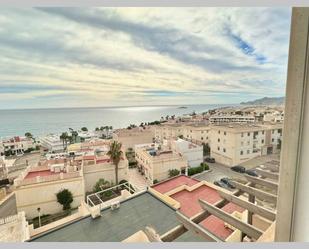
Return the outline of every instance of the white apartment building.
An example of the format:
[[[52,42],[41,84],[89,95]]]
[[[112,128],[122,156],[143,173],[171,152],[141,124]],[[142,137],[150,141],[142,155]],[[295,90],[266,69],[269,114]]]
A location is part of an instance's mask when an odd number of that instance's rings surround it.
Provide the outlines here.
[[[33,140],[33,139],[25,137],[15,136],[16,137],[6,138],[2,138],[2,140],[0,142],[0,155],[5,155],[5,153],[9,152],[13,155],[18,155],[22,154],[29,149],[33,149],[35,148],[35,144]]]
[[[47,135],[39,138],[41,146],[45,148],[49,151],[58,152],[60,152],[64,150],[63,141],[60,140],[60,135],[54,134],[49,134]]]
[[[169,177],[169,170],[176,169],[180,171],[186,168],[188,164],[187,160],[183,155],[168,148],[158,148],[161,146],[157,144],[147,144],[145,145],[135,146],[135,157],[138,163],[138,166],[141,170],[149,184],[152,185],[154,180],[162,181]]]
[[[215,124],[232,123],[251,123],[255,122],[255,117],[253,116],[243,115],[245,116],[239,115],[212,115],[214,116],[210,116],[209,121],[211,124]]]
[[[198,145],[188,141],[181,139],[178,138],[177,140],[172,140],[171,142],[171,146],[172,150],[178,153],[180,153],[187,159],[189,168],[190,167],[195,167],[200,166],[200,165],[203,161],[203,146]]]
[[[284,112],[275,112],[273,113],[265,114],[263,118],[263,121],[268,122],[272,122],[279,123],[284,121]]]
[[[215,158],[217,162],[230,166],[233,166],[251,159],[258,156],[276,153],[280,150],[282,135],[282,124],[232,124],[226,125],[214,125],[211,129],[211,156]]]

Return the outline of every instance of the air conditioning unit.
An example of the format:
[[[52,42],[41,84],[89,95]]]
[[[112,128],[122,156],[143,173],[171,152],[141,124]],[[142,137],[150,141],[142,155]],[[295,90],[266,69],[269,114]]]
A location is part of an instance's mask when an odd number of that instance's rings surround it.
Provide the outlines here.
[[[118,201],[111,204],[111,210],[119,209],[120,207],[120,202]]]

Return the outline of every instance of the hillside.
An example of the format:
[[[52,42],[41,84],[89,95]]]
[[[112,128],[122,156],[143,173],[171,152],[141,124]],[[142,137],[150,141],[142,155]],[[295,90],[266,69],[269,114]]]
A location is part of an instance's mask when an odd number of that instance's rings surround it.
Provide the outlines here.
[[[283,105],[285,100],[285,97],[266,97],[258,99],[252,101],[244,102],[239,103],[242,105]]]

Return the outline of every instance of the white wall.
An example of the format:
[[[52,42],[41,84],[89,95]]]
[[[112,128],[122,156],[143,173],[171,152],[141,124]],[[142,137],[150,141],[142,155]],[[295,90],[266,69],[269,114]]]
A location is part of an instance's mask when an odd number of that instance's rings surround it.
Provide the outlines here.
[[[38,216],[37,208],[40,207],[41,209],[41,214],[51,214],[63,211],[62,210],[62,206],[57,201],[56,193],[57,193],[62,189],[67,189],[71,191],[73,195],[73,202],[70,207],[75,207],[79,206],[82,200],[84,200],[84,182],[82,177],[77,177],[59,181],[54,181],[37,184],[27,185],[16,188],[15,192],[16,200],[17,211],[25,211],[27,218],[33,218]]]

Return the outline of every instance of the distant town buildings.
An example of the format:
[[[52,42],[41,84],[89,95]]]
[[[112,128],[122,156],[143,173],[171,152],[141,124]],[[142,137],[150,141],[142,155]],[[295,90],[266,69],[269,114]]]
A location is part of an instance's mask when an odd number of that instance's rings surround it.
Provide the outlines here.
[[[118,141],[122,143],[122,146],[125,151],[129,148],[134,148],[135,146],[136,145],[141,144],[152,143],[154,139],[154,130],[153,126],[145,126],[143,127],[136,127],[128,129],[128,128],[123,129],[115,130],[113,135],[113,139]]]
[[[35,148],[36,145],[35,144],[32,138],[23,137],[17,136],[9,138],[2,138],[0,141],[0,154],[1,156],[5,155],[9,156],[10,155],[21,155],[30,150]]]
[[[60,136],[56,134],[49,134],[47,135],[39,138],[41,146],[47,150],[53,152],[60,152],[64,150],[64,142],[60,140]]]
[[[254,116],[250,116],[244,115],[245,116],[239,115],[220,115],[216,116],[211,116],[209,119],[210,123],[213,124],[233,123],[251,123],[255,122],[255,118]]]

